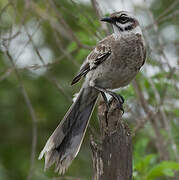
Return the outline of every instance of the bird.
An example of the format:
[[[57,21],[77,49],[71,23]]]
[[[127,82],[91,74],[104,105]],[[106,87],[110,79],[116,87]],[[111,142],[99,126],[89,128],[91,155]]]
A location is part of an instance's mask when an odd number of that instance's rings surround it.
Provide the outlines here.
[[[100,93],[105,101],[107,102],[106,93],[110,95],[117,100],[120,108],[123,109],[122,106],[124,100],[121,95],[116,94],[113,90],[127,86],[135,77],[144,63],[146,58],[146,53],[145,42],[139,22],[133,14],[127,11],[120,11],[111,14],[107,17],[102,18],[101,21],[111,24],[114,32],[102,39],[85,59],[79,71],[72,81],[72,85],[78,82],[81,78],[85,78],[83,84],[74,103],[71,106],[64,117],[46,143],[39,156],[39,160],[45,157],[45,164],[44,168],[45,170],[54,164],[56,164],[55,171],[60,174],[64,174],[78,153],[80,149],[84,136],[88,126],[90,118]]]

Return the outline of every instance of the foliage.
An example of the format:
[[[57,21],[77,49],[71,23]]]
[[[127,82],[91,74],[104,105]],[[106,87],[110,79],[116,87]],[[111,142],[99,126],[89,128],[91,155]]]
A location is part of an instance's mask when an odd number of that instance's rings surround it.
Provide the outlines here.
[[[145,155],[146,150],[148,143],[148,138],[143,138],[135,144],[134,155],[134,160],[133,175],[133,179],[136,180],[152,180],[156,179],[160,177],[163,179],[166,177],[174,177],[176,172],[179,171],[179,163],[178,163],[174,161],[165,161],[159,162],[159,160],[157,154],[151,154]]]
[[[43,167],[44,161],[38,161],[37,158],[45,142],[64,115],[72,102],[73,94],[79,91],[81,82],[71,88],[70,84],[73,77],[86,57],[99,40],[106,36],[106,29],[101,25],[95,9],[90,2],[73,0],[49,0],[45,1],[41,0],[0,0],[0,7],[0,125],[0,179],[12,180],[37,179],[52,179],[58,175],[54,173],[54,167],[43,173]],[[145,1],[137,4],[138,1],[120,1],[116,6],[115,1],[98,1],[103,14],[109,14],[113,8],[132,10],[137,14],[142,23],[148,52],[147,61],[141,72],[137,75],[136,82],[121,90],[120,93],[125,97],[125,109],[124,120],[128,122],[134,134],[133,138],[134,150],[134,161],[133,174],[134,180],[152,180],[179,179],[179,159],[178,155],[179,147],[179,114],[178,101],[179,97],[178,54],[179,33],[178,24],[178,10],[179,4],[177,0],[159,0]],[[90,132],[88,131],[79,154],[72,164],[69,170],[65,176],[76,177],[83,179],[91,179],[92,175],[92,164],[90,156],[89,137]],[[95,112],[92,117],[91,121],[91,125],[94,130],[99,133],[98,123]],[[30,101],[30,106],[27,101],[24,91]],[[8,58],[7,50],[8,50],[12,59]],[[35,150],[35,159],[33,156],[32,150]],[[32,140],[36,147],[32,148]],[[33,112],[35,115],[35,120],[33,120]]]

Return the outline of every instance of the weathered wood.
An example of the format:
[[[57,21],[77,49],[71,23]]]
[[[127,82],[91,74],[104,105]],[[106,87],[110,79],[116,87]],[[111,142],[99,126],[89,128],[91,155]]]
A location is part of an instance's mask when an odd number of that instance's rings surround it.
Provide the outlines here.
[[[127,125],[122,119],[122,113],[119,108],[118,109],[115,101],[113,101],[107,114],[106,113],[106,106],[104,102],[101,102],[98,107],[98,116],[100,124],[101,132],[101,138],[102,140],[101,145],[97,145],[93,139],[92,137],[91,139],[91,147],[93,156],[94,180],[131,180],[132,178],[132,142],[131,138],[130,131]]]

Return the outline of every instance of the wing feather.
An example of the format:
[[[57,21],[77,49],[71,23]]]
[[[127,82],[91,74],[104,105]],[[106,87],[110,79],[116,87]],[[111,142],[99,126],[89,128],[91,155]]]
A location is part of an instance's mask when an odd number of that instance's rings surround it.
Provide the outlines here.
[[[76,83],[91,70],[94,69],[109,57],[111,53],[111,49],[110,46],[108,46],[105,42],[104,44],[102,40],[96,47],[88,56],[84,63],[82,65],[79,72],[78,73],[73,79],[71,85],[75,84]]]
[[[71,85],[75,84],[76,83],[80,80],[82,76],[84,76],[90,71],[90,67],[89,63],[86,63],[80,70],[78,73],[73,79],[71,83]]]

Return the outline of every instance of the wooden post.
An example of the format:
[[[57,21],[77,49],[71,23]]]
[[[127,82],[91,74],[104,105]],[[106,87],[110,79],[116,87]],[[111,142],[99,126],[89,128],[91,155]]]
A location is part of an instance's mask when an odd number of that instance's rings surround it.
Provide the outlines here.
[[[91,146],[93,158],[93,162],[94,174],[93,180],[132,180],[132,143],[130,131],[126,123],[122,119],[122,114],[121,110],[117,107],[116,102],[117,101],[113,100],[110,106],[108,113],[106,115],[106,106],[104,102],[101,102],[98,107],[98,116],[100,125],[101,133],[101,137],[102,141],[100,145],[97,145],[91,137]]]

